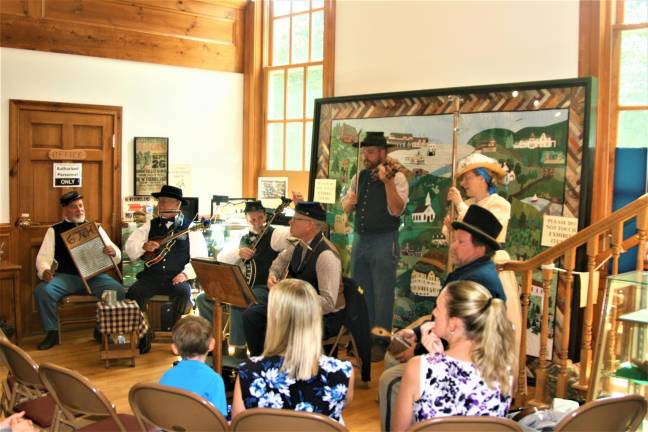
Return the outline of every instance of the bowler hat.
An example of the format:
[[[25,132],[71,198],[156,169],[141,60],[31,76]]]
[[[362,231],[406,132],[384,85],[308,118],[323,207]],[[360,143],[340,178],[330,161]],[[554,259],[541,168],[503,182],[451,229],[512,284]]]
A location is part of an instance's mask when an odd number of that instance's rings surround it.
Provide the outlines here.
[[[385,147],[391,147],[394,145],[387,143],[387,142],[383,132],[366,132],[364,139],[360,143],[360,147],[369,147],[371,146],[387,148]],[[356,147],[359,145],[355,142],[352,146]]]
[[[468,209],[462,221],[453,221],[451,226],[455,229],[460,229],[468,232],[472,235],[490,246],[494,250],[499,250],[501,247],[496,239],[502,229],[502,225],[493,214],[485,208],[477,205],[471,205]]]
[[[60,196],[59,200],[61,207],[65,207],[71,203],[75,201],[83,198],[83,197],[79,192],[75,191],[70,191]]]
[[[174,186],[168,185],[163,185],[160,192],[155,192],[150,195],[156,198],[167,197],[176,199],[180,201],[184,204],[186,202],[183,198],[183,194],[182,189]]]
[[[254,200],[250,201],[246,201],[245,206],[244,213],[246,213],[258,211],[265,211],[265,209],[261,201],[257,200]]]
[[[319,221],[326,222],[326,211],[322,205],[318,202],[310,202],[302,201],[297,203],[295,208],[295,212],[299,213],[308,217]]]

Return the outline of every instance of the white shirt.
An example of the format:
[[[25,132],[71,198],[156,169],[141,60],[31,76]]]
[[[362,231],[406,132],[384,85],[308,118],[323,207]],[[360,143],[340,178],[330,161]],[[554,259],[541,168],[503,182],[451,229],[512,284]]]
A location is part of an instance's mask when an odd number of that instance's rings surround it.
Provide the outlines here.
[[[54,230],[51,226],[46,232],[42,243],[36,258],[36,263],[37,275],[39,279],[42,279],[43,271],[50,270],[54,259],[55,251],[55,234]],[[115,263],[119,263],[121,260],[121,251],[111,240],[101,226],[99,226],[98,230],[106,246],[112,246],[116,254],[114,258]]]
[[[397,217],[402,215],[409,200],[409,185],[406,177],[402,172],[397,172],[393,178],[397,192],[398,196],[403,200],[403,210],[397,214],[393,214],[390,209],[387,204],[387,210],[391,216]],[[356,177],[355,173],[351,180],[351,185],[348,191],[353,192],[357,194],[356,187]]]
[[[140,258],[145,253],[143,246],[148,240],[150,228],[150,221],[147,221],[130,235],[125,246],[125,250],[130,259],[134,261]],[[190,246],[190,258],[204,257],[208,257],[208,250],[206,242],[203,235],[200,231],[190,231],[188,234]],[[188,262],[183,271],[188,279],[196,279],[196,274],[190,262]],[[174,222],[169,221],[169,226]]]
[[[290,230],[288,226],[275,226],[270,241],[270,245],[273,250],[277,252],[281,252],[290,245],[287,239],[290,233]],[[229,264],[237,264],[240,259],[239,252],[240,246],[233,245],[223,249],[223,250],[218,253],[217,257],[217,261]]]

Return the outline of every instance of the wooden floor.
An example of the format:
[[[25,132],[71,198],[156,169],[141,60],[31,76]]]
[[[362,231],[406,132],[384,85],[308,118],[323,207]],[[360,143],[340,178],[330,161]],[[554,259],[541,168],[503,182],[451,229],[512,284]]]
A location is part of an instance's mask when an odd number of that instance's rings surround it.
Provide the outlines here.
[[[27,351],[37,363],[51,362],[78,371],[92,381],[116,406],[119,413],[131,413],[128,401],[128,392],[133,384],[141,382],[157,382],[163,373],[172,366],[172,362],[178,358],[172,354],[169,343],[153,343],[151,353],[137,357],[135,368],[128,366],[127,362],[115,365],[107,369],[99,358],[99,346],[92,338],[92,330],[67,331],[63,335],[63,344],[46,351],[37,351],[36,346],[42,337],[25,339],[20,347]],[[352,431],[378,431],[380,427],[377,397],[378,379],[383,367],[382,363],[372,363],[372,381],[368,389],[355,388],[354,402],[344,411],[344,417],[347,427]],[[3,378],[7,371],[0,366],[0,374]],[[359,370],[355,367],[355,378],[359,381]]]

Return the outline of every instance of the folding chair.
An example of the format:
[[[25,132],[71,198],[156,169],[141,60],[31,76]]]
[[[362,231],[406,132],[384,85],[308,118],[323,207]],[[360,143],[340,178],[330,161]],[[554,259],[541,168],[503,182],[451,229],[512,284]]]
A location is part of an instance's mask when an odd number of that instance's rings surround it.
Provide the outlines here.
[[[255,408],[246,410],[235,417],[232,422],[231,426],[232,432],[252,432],[256,431],[273,432],[299,432],[303,431],[316,432],[344,432],[348,430],[345,426],[327,416],[321,414],[280,409],[262,408]]]
[[[14,412],[25,411],[26,417],[42,428],[49,428],[55,420],[56,405],[51,396],[47,394],[47,390],[40,378],[38,373],[39,367],[26,352],[6,339],[0,339],[0,360],[4,362],[10,374],[2,384],[3,390],[7,394],[2,402],[5,415],[9,415]]]
[[[209,402],[203,398],[191,392],[181,389],[152,383],[148,384],[140,383],[133,386],[129,393],[129,402],[142,431],[150,430],[149,425],[167,431],[229,431],[229,425],[224,416]]]
[[[477,431],[484,432],[522,432],[523,430],[519,424],[511,420],[504,418],[484,416],[450,416],[436,418],[415,424],[407,432],[437,432],[452,432]]]
[[[646,414],[648,406],[646,399],[639,395],[628,395],[620,397],[611,397],[592,401],[580,407],[574,411],[566,415],[555,427],[555,432],[592,431],[596,430],[607,431],[630,431],[634,432],[639,426]]]
[[[39,375],[55,401],[58,408],[56,418],[52,428],[56,432],[62,423],[78,431],[95,431],[99,430],[112,431],[139,431],[139,424],[134,416],[126,414],[118,414],[115,408],[99,389],[94,386],[89,380],[77,372],[49,363],[40,365]]]

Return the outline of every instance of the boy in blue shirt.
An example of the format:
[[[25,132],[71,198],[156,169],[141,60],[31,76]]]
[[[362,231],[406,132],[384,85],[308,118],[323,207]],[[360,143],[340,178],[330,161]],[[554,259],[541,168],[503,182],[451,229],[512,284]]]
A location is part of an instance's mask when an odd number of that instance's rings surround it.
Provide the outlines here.
[[[182,360],[164,374],[160,380],[160,384],[180,388],[195,393],[212,403],[223,415],[227,417],[227,407],[224,383],[221,376],[204,363],[209,351],[213,350],[215,343],[212,333],[211,325],[206,319],[192,315],[188,315],[179,320],[174,327],[172,337],[172,349],[175,354],[181,356]]]

